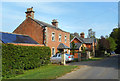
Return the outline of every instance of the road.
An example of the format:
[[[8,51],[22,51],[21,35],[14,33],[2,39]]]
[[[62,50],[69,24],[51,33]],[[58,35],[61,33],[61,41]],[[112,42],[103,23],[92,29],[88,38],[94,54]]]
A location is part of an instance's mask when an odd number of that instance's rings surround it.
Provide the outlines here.
[[[69,73],[68,73],[65,75],[61,77],[57,78],[58,79],[118,79],[118,55],[114,55],[116,56],[112,56],[108,58],[103,59],[99,61],[94,61],[80,62],[74,62],[67,64],[70,65],[79,65],[80,67],[80,69],[75,70],[77,71],[73,71]]]

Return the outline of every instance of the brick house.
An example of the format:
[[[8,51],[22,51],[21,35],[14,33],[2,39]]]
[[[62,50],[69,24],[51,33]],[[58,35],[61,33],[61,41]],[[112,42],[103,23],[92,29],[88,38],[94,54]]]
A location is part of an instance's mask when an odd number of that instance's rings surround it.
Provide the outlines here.
[[[95,38],[85,38],[85,34],[83,32],[82,34],[81,32],[80,37],[75,36],[71,41],[70,46],[71,51],[72,49],[72,43],[73,41],[76,47],[75,50],[76,52],[81,51],[82,51],[82,49],[84,46],[86,50],[91,52],[95,52],[95,48],[97,44],[97,42]],[[77,53],[75,53],[74,57],[77,58]]]
[[[59,51],[60,52],[65,52],[69,53],[70,51],[69,52],[70,44],[70,33],[62,30],[63,29],[58,28],[58,21],[56,19],[52,20],[52,24],[49,24],[42,21],[40,21],[36,19],[34,19],[34,14],[35,12],[33,10],[33,6],[32,8],[28,8],[26,13],[26,19],[12,32],[15,33],[20,34],[24,34],[28,35],[32,38],[37,42],[40,44],[44,44],[45,46],[49,46],[51,49],[51,54],[52,54],[51,56],[55,54]]]

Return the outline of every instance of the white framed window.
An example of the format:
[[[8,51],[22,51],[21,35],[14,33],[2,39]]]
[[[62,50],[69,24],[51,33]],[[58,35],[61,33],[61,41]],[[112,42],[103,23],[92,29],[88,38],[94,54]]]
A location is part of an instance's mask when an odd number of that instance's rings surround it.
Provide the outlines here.
[[[59,35],[59,42],[61,42],[61,35]]]
[[[52,47],[52,56],[55,55],[55,49],[56,48]]]
[[[67,36],[65,36],[65,44],[67,41]]]
[[[52,41],[55,41],[55,33],[52,33]]]

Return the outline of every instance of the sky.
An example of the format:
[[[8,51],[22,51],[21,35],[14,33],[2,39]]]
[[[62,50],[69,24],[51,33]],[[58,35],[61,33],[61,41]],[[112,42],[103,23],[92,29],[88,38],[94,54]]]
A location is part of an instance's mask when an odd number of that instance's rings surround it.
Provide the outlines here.
[[[96,32],[96,37],[99,38],[102,34],[103,36],[108,35],[112,32],[113,28],[116,28],[118,23],[118,3],[116,2],[2,2],[2,31],[5,32],[12,32],[26,19],[26,15],[25,13],[27,9],[28,8],[33,7],[34,12],[35,10],[34,18],[38,20],[43,21],[47,23],[51,24],[51,23],[53,19],[57,19],[59,23],[58,22],[58,27],[68,32],[72,33],[76,32],[79,33],[83,32],[85,33],[85,37],[87,37],[89,28],[93,28],[91,29]]]

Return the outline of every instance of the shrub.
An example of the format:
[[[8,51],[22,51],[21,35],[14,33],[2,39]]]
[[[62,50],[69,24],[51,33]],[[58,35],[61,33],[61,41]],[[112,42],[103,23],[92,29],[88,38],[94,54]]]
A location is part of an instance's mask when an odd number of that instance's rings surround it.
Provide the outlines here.
[[[110,53],[106,53],[105,56],[108,57],[110,56]]]
[[[18,74],[22,74],[23,72],[23,70],[33,69],[49,63],[50,62],[50,58],[51,52],[49,47],[45,47],[44,45],[44,47],[34,46],[20,46],[9,44],[3,44],[2,47],[2,74],[3,78],[8,78],[12,76],[14,76]]]

